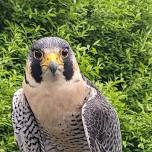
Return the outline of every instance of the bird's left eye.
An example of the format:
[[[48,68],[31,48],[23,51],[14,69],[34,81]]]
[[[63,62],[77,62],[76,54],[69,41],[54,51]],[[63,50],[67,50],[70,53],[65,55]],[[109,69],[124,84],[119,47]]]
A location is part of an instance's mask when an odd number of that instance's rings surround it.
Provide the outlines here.
[[[64,48],[66,49],[61,50],[61,54],[63,58],[64,56],[64,58],[68,56],[69,51],[68,48]]]
[[[35,50],[33,53],[34,53],[34,57],[39,60],[41,60],[43,56],[43,52]]]

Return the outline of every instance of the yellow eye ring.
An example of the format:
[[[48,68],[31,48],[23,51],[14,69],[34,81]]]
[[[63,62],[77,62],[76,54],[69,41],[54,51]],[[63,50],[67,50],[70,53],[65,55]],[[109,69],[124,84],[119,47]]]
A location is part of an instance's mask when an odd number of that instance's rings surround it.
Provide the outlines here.
[[[43,52],[41,51],[34,50],[33,54],[35,59],[42,60],[43,56]]]

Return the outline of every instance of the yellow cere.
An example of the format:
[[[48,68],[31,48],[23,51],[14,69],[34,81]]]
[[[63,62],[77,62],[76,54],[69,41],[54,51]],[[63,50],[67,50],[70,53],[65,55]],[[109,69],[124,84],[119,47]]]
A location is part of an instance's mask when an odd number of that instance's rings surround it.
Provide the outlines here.
[[[45,54],[43,59],[42,62],[42,66],[45,65],[43,66],[48,66],[51,61],[52,61],[58,64],[58,65],[62,65],[63,63],[63,61],[61,57],[60,58],[60,54],[56,53],[51,53],[49,54]]]

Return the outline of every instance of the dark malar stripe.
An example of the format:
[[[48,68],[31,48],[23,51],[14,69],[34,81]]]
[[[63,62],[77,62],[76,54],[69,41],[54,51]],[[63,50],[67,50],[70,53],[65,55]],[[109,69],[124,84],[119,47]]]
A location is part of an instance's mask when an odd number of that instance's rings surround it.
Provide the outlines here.
[[[34,59],[31,65],[31,74],[33,78],[34,78],[37,83],[40,83],[42,79],[42,75],[41,77],[42,73],[41,66],[40,65],[40,61],[35,59]]]
[[[71,60],[70,59],[69,57],[68,59],[64,60],[64,70],[63,75],[65,76],[66,80],[71,80],[72,77],[74,72],[73,69],[73,65]]]

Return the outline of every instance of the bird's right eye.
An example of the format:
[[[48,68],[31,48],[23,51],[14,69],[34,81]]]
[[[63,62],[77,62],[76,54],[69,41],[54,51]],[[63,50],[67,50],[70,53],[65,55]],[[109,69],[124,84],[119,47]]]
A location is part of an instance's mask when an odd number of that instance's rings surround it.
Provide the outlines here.
[[[43,57],[43,52],[35,50],[34,49],[33,55],[34,53],[34,58],[39,59],[37,60],[41,60]]]

